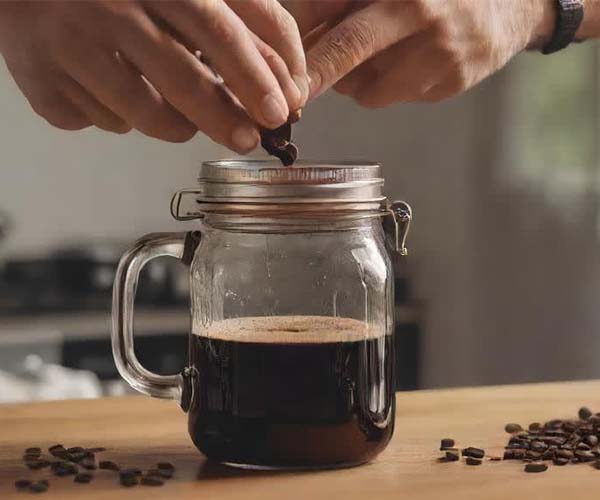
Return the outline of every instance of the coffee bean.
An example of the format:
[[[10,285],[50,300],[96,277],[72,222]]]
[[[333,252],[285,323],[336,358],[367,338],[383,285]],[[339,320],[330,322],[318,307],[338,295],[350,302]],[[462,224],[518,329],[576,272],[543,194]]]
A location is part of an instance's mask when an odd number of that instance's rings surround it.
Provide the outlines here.
[[[531,441],[530,449],[537,452],[541,452],[545,451],[548,447],[549,446],[545,443],[540,441],[533,441],[532,443]]]
[[[545,472],[548,468],[549,467],[545,464],[541,463],[530,463],[525,465],[524,470],[525,472],[530,473],[536,473]]]
[[[51,468],[54,475],[61,477],[70,475],[74,475],[78,473],[78,470],[76,466],[70,463],[66,462],[54,462],[51,464]]]
[[[554,465],[561,466],[563,466],[569,463],[569,459],[568,458],[556,457],[553,460]]]
[[[595,460],[595,455],[589,451],[581,450],[576,450],[574,454],[577,459],[582,462],[589,462]]]
[[[31,482],[32,481],[25,479],[18,479],[20,480],[16,480],[14,484],[16,489],[21,490],[27,489],[30,486]]]
[[[459,461],[460,457],[458,452],[454,451],[446,451],[444,457],[442,457],[442,461],[449,462],[454,462]]]
[[[542,454],[541,459],[544,460],[551,460],[554,458],[555,454],[555,450],[550,449],[546,449]]]
[[[472,447],[469,447],[462,450],[462,456],[474,458],[478,459],[482,459],[485,455],[485,451],[484,450]]]
[[[489,461],[502,461],[502,457],[496,456],[490,456],[489,459]]]
[[[514,450],[507,450],[504,452],[503,459],[506,460],[514,460],[515,458],[514,454]]]
[[[538,432],[542,430],[542,424],[537,422],[536,422],[529,424],[528,428],[530,432]]]
[[[529,450],[526,453],[526,458],[527,458],[531,460],[538,460],[542,457],[541,453]]]
[[[121,485],[126,487],[130,487],[134,486],[138,484],[138,476],[135,472],[129,471],[121,471],[119,474],[119,480]]]
[[[74,478],[74,482],[81,483],[90,483],[93,477],[92,474],[88,473],[78,473]]]
[[[440,449],[442,451],[443,451],[450,448],[454,448],[455,444],[454,440],[450,438],[445,438],[441,440]],[[170,464],[172,468],[172,466],[170,463],[169,466]]]
[[[109,470],[118,471],[120,470],[119,466],[115,463],[111,461],[100,461],[98,465],[99,469]]]
[[[513,434],[519,432],[523,430],[521,426],[521,425],[514,423],[510,423],[505,425],[505,432]]]
[[[585,437],[585,442],[592,447],[593,447],[597,446],[599,442],[599,438],[595,435],[589,435]]]
[[[59,449],[65,449],[63,445],[61,444],[57,444],[48,448],[48,451],[51,453],[56,450]]]
[[[121,473],[128,475],[134,475],[138,476],[142,475],[142,473],[141,469],[137,468],[129,468],[127,469],[123,469],[122,468]]]
[[[162,480],[155,477],[149,476],[143,476],[141,480],[141,484],[149,486],[161,486],[165,483]]]
[[[481,459],[473,458],[475,457],[468,456],[466,459],[466,464],[472,466],[476,466],[481,465],[482,461]]]
[[[146,475],[151,476],[158,477],[156,476],[161,477],[165,479],[169,479],[173,477],[173,472],[172,470],[164,469],[151,469],[147,471]]]
[[[38,481],[29,485],[29,491],[33,493],[42,493],[47,491],[49,486],[48,482],[46,481]]]
[[[71,453],[79,453],[85,451],[85,449],[81,447],[75,446],[77,447],[72,447],[67,449],[68,452]]]
[[[591,450],[591,447],[587,444],[583,442],[581,442],[577,444],[576,449],[580,450],[584,450],[587,451]]]
[[[41,448],[37,447],[31,447],[26,449],[24,454],[26,455],[30,455],[39,457],[41,454]]]
[[[157,468],[159,469],[175,471],[175,467],[173,464],[166,462],[159,462],[161,463],[157,463]],[[450,441],[453,443],[447,448],[453,448],[454,446],[454,440],[449,439],[448,441]]]
[[[83,458],[79,463],[80,466],[87,470],[95,470],[97,467],[95,460],[93,456],[88,456],[90,457]]]
[[[593,414],[591,410],[587,407],[583,407],[579,409],[578,415],[581,420],[587,420],[591,418]]]

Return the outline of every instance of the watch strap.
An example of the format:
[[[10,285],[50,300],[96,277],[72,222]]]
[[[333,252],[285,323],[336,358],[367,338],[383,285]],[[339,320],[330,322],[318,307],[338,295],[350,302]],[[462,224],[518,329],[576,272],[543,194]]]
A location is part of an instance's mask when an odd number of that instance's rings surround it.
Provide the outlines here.
[[[555,0],[557,7],[557,15],[556,26],[552,38],[548,44],[542,49],[542,53],[548,55],[559,51],[565,48],[575,41],[576,35],[580,27],[584,17],[584,5],[583,0]]]

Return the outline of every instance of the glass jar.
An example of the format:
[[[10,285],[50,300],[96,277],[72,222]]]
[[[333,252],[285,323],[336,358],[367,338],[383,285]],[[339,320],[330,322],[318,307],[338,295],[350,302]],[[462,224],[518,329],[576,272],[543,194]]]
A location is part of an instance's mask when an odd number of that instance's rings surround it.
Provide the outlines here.
[[[191,233],[150,235],[141,239],[122,259],[116,276],[113,309],[113,351],[120,374],[136,389],[152,396],[177,399],[189,414],[189,433],[197,448],[209,458],[232,465],[257,468],[338,467],[365,463],[382,451],[391,438],[394,426],[393,279],[387,247],[404,253],[404,241],[411,218],[410,208],[403,202],[390,204],[382,193],[383,182],[378,164],[319,164],[304,162],[285,168],[271,161],[213,161],[203,164],[198,187],[181,191],[173,198],[172,213],[179,220],[199,219],[199,230]],[[165,377],[150,373],[139,364],[133,351],[133,300],[139,272],[144,263],[162,254],[176,257],[190,265],[191,324],[189,365],[182,374]],[[382,220],[388,220],[391,236],[385,234]],[[184,209],[191,199],[193,209]]]

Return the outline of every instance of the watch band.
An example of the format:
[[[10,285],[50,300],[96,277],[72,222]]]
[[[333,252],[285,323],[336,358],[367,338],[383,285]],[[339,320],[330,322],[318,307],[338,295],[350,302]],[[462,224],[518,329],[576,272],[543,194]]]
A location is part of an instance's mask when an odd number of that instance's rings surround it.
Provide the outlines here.
[[[557,18],[555,30],[549,43],[542,49],[542,53],[548,55],[564,49],[573,42],[584,18],[584,4],[583,0],[555,0],[557,7]]]

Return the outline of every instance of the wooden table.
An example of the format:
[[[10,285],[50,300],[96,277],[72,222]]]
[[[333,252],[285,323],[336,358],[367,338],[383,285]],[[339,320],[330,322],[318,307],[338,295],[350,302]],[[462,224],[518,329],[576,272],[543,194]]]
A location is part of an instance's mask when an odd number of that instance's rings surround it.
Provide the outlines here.
[[[600,381],[398,393],[397,434],[388,448],[374,463],[351,469],[331,471],[283,473],[241,471],[206,463],[190,442],[186,428],[186,417],[175,404],[142,397],[0,406],[0,498],[27,498],[30,494],[17,492],[13,485],[14,478],[34,475],[23,467],[20,456],[27,446],[48,446],[59,442],[67,446],[105,446],[109,449],[100,456],[126,466],[150,467],[159,460],[171,461],[177,468],[176,477],[162,487],[138,486],[127,490],[119,486],[114,472],[98,470],[91,484],[74,484],[71,478],[51,478],[51,489],[39,498],[49,499],[177,499],[228,500],[233,499],[286,500],[290,499],[363,500],[475,499],[580,500],[600,498],[600,472],[587,464],[552,467],[542,474],[525,474],[522,464],[514,462],[486,462],[477,468],[461,463],[437,464],[439,441],[442,437],[455,437],[459,446],[478,446],[501,455],[507,436],[502,429],[507,421],[516,421],[524,424],[559,417],[574,417],[579,407],[585,405],[600,410]],[[34,472],[38,478],[49,472]]]

